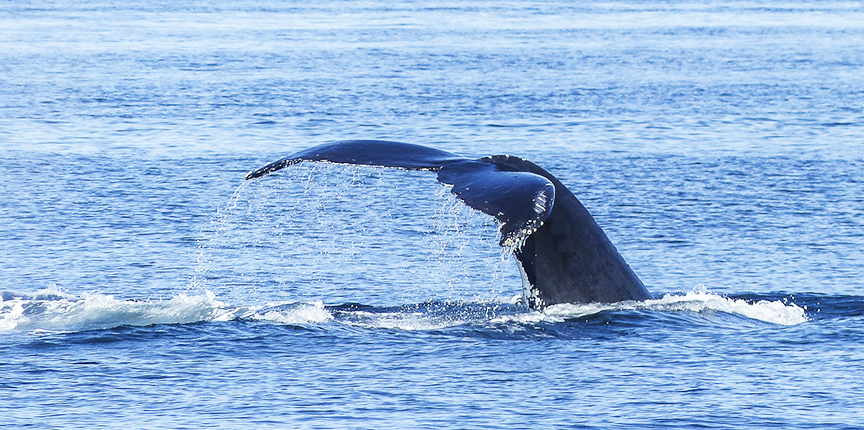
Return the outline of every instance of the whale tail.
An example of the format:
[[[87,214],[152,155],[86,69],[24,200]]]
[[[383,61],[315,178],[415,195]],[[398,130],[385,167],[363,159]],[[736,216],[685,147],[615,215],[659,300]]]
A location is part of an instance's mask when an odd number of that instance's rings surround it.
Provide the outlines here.
[[[256,178],[304,161],[362,165],[437,172],[439,182],[452,186],[451,192],[467,205],[496,218],[500,222],[501,244],[512,248],[523,275],[523,288],[528,305],[535,308],[561,303],[608,302],[649,299],[650,294],[590,214],[573,194],[557,178],[530,161],[507,155],[501,155],[472,160],[444,151],[418,145],[390,141],[358,140],[319,145],[296,153],[268,164],[247,174],[246,180]]]

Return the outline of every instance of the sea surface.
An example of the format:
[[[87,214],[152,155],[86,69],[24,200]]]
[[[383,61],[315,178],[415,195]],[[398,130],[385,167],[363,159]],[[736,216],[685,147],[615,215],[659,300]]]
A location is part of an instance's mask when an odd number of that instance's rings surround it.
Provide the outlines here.
[[[162,429],[475,428],[671,429],[864,429],[864,3],[849,1],[733,1],[479,2],[75,1],[1,1],[0,6],[0,428]],[[346,139],[385,139],[425,145],[471,157],[506,153],[528,158],[552,172],[580,198],[655,297],[643,302],[556,305],[537,312],[520,305],[521,281],[515,260],[498,246],[495,221],[464,206],[429,173],[305,163],[247,182],[244,173],[309,146]]]

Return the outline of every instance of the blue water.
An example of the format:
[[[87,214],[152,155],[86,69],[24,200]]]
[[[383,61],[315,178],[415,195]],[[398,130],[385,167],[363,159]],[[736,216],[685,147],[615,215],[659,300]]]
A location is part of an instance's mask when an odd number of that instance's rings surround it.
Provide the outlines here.
[[[860,2],[583,2],[579,4],[517,2],[252,2],[0,2],[0,428],[864,428],[864,102],[864,5]],[[304,164],[246,183],[244,173],[307,146],[343,139],[386,139],[422,144],[472,157],[509,153],[530,159],[555,174],[582,200],[656,299],[605,305],[561,305],[534,312],[516,303],[522,286],[515,261],[498,247],[494,221],[461,205],[429,173]]]

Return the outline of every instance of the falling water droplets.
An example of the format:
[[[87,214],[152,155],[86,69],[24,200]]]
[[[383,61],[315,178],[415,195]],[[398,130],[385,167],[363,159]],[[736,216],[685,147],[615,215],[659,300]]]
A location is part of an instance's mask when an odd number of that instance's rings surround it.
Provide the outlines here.
[[[225,206],[218,211],[199,250],[198,266],[190,286],[215,291],[222,297],[245,303],[258,300],[319,300],[327,303],[356,302],[385,305],[422,302],[428,300],[467,300],[509,297],[521,288],[515,262],[497,246],[498,229],[493,219],[467,207],[459,201],[429,173],[322,163],[302,163],[272,175],[242,184]]]

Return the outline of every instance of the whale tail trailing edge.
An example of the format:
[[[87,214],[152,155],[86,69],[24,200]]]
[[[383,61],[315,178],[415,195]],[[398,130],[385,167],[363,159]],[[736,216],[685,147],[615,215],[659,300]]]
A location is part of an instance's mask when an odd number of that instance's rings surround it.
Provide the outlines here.
[[[451,191],[468,206],[492,216],[500,222],[501,245],[512,247],[523,275],[523,287],[528,305],[537,308],[559,303],[608,302],[649,299],[650,294],[582,204],[558,179],[534,163],[517,157],[503,155],[471,160],[452,153],[418,145],[385,141],[362,140],[339,142],[312,147],[268,164],[247,174],[246,179],[254,179],[303,161],[364,165],[436,172],[441,183],[452,186]]]
[[[510,245],[517,243],[541,224],[550,213],[553,205],[555,188],[551,181],[533,173],[501,168],[496,164],[480,160],[469,160],[455,154],[423,146],[397,142],[364,140],[360,141],[346,141],[312,147],[268,164],[247,174],[246,180],[263,176],[275,171],[304,161],[362,165],[437,172],[439,181],[453,187],[452,192],[467,205],[494,217],[501,223],[502,243]]]

